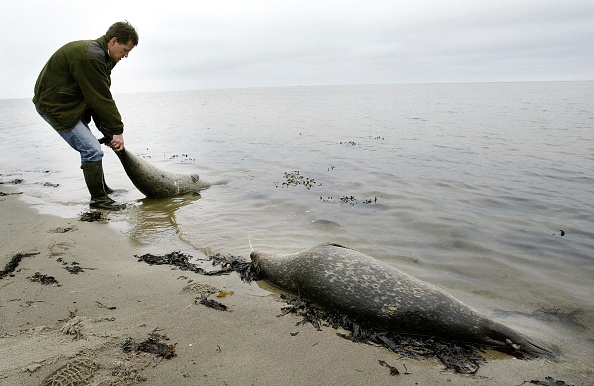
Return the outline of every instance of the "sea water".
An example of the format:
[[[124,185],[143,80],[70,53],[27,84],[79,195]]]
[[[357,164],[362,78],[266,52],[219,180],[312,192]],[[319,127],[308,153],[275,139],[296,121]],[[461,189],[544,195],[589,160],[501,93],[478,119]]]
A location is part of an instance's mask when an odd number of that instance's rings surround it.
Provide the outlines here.
[[[130,205],[125,212],[110,215],[110,223],[149,252],[166,253],[175,249],[192,254],[210,251],[248,258],[251,249],[289,254],[324,242],[339,243],[381,259],[421,279],[441,287],[494,319],[559,345],[569,358],[562,364],[577,374],[591,375],[594,346],[594,82],[427,84],[206,90],[115,95],[125,123],[125,147],[163,170],[196,175],[215,184],[197,196],[148,200],[132,186],[112,150],[105,148],[106,183],[128,190],[113,197]],[[17,182],[22,199],[42,212],[71,217],[88,210],[88,196],[80,168],[80,157],[38,116],[29,100],[0,100],[0,177],[4,183]]]

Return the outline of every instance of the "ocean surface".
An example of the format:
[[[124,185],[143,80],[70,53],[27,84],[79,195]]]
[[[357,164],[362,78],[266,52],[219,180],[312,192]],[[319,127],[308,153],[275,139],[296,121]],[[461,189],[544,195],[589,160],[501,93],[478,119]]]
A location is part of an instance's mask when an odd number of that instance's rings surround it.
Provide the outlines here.
[[[417,277],[441,287],[496,320],[559,345],[567,358],[556,365],[587,378],[593,376],[594,318],[594,82],[435,84],[237,89],[115,95],[124,120],[126,148],[165,170],[198,175],[215,184],[198,196],[148,200],[131,184],[113,151],[105,147],[106,182],[112,187],[128,190],[113,197],[130,205],[124,212],[111,214],[109,225],[126,234],[146,252],[163,253],[179,250],[196,256],[207,250],[248,258],[251,249],[288,254],[323,242],[336,242],[384,260]],[[0,100],[0,182],[16,183],[22,199],[42,212],[72,218],[88,210],[88,198],[78,155],[38,116],[29,100]]]

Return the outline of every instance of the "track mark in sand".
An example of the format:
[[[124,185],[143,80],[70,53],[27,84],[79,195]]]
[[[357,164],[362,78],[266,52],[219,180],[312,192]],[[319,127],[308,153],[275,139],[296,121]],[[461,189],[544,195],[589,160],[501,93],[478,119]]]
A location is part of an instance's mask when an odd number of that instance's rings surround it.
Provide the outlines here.
[[[68,250],[72,248],[74,246],[70,243],[54,243],[49,246],[50,256],[48,257],[52,258],[62,256],[66,254]]]
[[[47,376],[42,383],[42,386],[80,386],[89,385],[95,373],[98,368],[98,364],[96,362],[86,359],[76,359],[62,366]]]

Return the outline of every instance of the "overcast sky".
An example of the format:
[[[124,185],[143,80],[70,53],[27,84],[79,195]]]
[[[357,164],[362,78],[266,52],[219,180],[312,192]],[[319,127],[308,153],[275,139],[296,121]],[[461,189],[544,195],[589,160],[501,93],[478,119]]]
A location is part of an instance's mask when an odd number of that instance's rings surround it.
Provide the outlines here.
[[[323,85],[469,82],[594,80],[594,0],[364,0],[295,0],[239,0],[129,1],[101,2],[82,0],[0,0],[0,24],[2,28],[0,74],[0,98],[30,98],[37,75],[51,54],[62,45],[73,40],[94,39],[102,35],[113,22],[126,19],[136,27],[140,36],[140,44],[112,72],[112,92],[117,93],[200,89]]]

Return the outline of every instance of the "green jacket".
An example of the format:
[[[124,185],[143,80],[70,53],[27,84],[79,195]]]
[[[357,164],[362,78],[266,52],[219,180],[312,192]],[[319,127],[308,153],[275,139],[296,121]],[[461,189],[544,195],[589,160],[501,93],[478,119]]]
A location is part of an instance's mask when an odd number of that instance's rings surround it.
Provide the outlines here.
[[[111,80],[110,75],[115,63],[108,54],[106,36],[93,40],[76,41],[68,43],[56,51],[50,58],[42,70],[35,85],[33,103],[50,121],[53,127],[59,131],[70,130],[81,120],[89,123],[91,115],[97,126],[107,130],[113,135],[123,133],[124,126],[119,112],[110,90]]]

